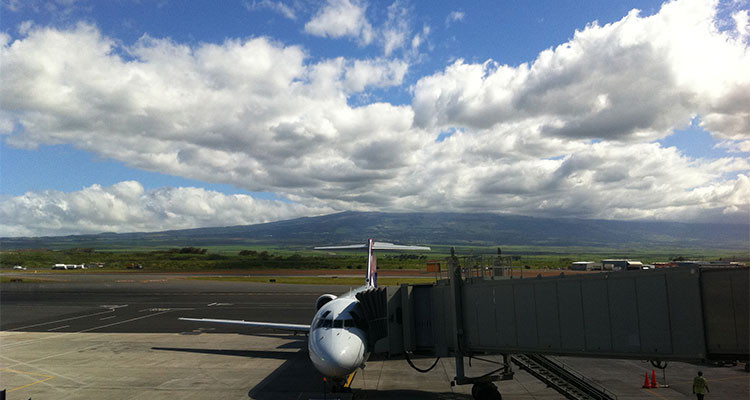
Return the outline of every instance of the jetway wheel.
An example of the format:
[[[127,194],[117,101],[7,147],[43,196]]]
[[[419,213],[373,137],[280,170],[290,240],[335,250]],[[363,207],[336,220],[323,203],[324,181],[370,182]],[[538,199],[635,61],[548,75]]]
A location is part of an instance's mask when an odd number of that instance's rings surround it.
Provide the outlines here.
[[[478,382],[473,385],[472,390],[472,395],[473,399],[478,400],[502,400],[502,397],[496,385],[492,383]]]

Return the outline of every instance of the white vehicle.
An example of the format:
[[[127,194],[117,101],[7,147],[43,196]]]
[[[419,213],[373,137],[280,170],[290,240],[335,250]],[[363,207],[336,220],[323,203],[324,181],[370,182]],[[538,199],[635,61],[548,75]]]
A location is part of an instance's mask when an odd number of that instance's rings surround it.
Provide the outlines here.
[[[308,346],[310,358],[316,369],[334,382],[340,384],[359,367],[363,366],[368,357],[366,332],[362,327],[363,316],[359,302],[355,297],[357,293],[377,287],[377,272],[375,250],[430,250],[430,247],[396,245],[389,243],[375,242],[370,238],[367,244],[346,246],[316,247],[317,250],[349,249],[368,249],[368,261],[365,285],[338,297],[331,294],[323,294],[316,301],[317,311],[310,325],[273,323],[236,320],[180,318],[179,320],[227,324],[234,324],[309,333]]]
[[[85,269],[85,265],[83,264],[61,264],[57,263],[59,264],[54,264],[52,268],[54,270],[70,270]]]
[[[18,265],[17,265],[13,267],[13,270],[25,270],[28,268]]]

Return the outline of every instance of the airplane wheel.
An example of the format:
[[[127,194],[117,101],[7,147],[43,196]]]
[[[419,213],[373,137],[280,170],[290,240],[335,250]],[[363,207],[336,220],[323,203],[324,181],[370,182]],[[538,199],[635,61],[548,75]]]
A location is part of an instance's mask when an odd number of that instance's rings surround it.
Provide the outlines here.
[[[472,388],[472,397],[476,400],[502,400],[502,397],[498,389],[494,384],[490,383],[475,383]]]

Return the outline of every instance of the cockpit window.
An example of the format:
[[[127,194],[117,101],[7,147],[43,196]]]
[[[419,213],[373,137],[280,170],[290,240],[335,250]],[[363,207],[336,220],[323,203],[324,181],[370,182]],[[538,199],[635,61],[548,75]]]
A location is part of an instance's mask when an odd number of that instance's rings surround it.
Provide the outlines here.
[[[344,320],[334,320],[334,328],[342,328],[344,327],[343,322],[344,324]]]
[[[333,327],[333,323],[334,323],[333,319],[319,319],[315,327],[318,328],[329,328]]]

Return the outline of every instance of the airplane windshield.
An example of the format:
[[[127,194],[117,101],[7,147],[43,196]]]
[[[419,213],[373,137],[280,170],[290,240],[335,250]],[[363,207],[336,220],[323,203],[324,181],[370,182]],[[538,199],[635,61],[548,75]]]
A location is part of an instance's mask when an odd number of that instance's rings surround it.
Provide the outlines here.
[[[332,319],[319,319],[315,327],[316,328],[329,328],[333,327],[334,323],[334,320]]]
[[[321,319],[316,322],[315,328],[351,328],[358,327],[353,319],[339,319],[335,320],[331,319]]]

